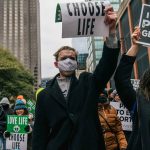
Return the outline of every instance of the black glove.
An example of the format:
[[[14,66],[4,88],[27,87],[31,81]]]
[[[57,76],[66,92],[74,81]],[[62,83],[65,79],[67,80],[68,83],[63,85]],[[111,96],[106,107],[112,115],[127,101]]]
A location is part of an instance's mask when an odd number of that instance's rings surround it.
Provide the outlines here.
[[[4,138],[9,138],[10,136],[10,132],[6,131],[4,133]]]
[[[23,129],[27,132],[31,131],[30,130],[30,126],[28,125]]]

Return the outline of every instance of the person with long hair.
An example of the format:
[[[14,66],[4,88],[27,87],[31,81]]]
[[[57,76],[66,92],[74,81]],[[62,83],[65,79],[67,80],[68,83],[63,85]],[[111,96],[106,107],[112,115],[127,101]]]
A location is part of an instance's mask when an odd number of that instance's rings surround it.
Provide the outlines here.
[[[130,81],[133,65],[136,59],[136,56],[139,50],[139,45],[137,44],[137,40],[139,40],[140,36],[140,28],[136,26],[135,30],[132,35],[132,45],[128,52],[122,56],[120,63],[116,71],[115,76],[115,80],[116,88],[121,99],[126,108],[130,111],[133,119],[133,130],[130,137],[128,145],[128,150],[150,150],[150,100],[150,68],[147,69],[143,74],[140,80],[140,82],[139,89],[136,91],[134,90],[132,85]]]

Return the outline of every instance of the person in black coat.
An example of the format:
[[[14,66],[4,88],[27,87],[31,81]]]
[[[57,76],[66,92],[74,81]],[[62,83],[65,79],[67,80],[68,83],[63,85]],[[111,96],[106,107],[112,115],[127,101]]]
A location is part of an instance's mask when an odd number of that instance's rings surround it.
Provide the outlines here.
[[[122,101],[127,109],[131,112],[133,120],[133,130],[130,137],[128,146],[128,150],[150,150],[150,100],[150,69],[147,70],[143,75],[140,81],[139,90],[138,88],[137,92],[134,90],[130,80],[133,66],[134,63],[138,52],[138,45],[136,42],[140,37],[140,29],[136,28],[132,35],[132,39],[133,43],[127,54],[122,56],[120,63],[115,74],[115,80],[116,88],[119,94]]]
[[[32,150],[105,150],[105,145],[102,131],[101,127],[99,123],[97,105],[97,100],[99,96],[99,92],[102,91],[112,75],[115,69],[117,64],[117,60],[119,52],[118,43],[115,32],[116,17],[117,17],[115,12],[113,12],[110,6],[106,11],[106,24],[109,24],[110,30],[110,37],[106,40],[102,57],[93,74],[85,72],[80,75],[78,80],[75,76],[75,70],[77,67],[77,55],[75,49],[65,46],[59,49],[55,54],[56,59],[55,66],[59,69],[60,73],[57,75],[48,83],[46,88],[38,94],[36,106],[35,117],[35,121],[33,133],[33,137]]]

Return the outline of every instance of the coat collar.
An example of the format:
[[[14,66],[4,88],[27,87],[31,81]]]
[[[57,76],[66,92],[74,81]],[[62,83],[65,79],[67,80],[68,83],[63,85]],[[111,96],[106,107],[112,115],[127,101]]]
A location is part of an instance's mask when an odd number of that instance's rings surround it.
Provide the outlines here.
[[[60,75],[58,73],[48,84],[48,91],[51,91],[49,92],[52,96],[60,105],[66,109],[67,107],[66,101],[63,94],[62,93],[57,81],[57,77]],[[74,74],[71,79],[71,83],[69,84],[71,84],[69,90],[67,98],[68,97],[69,100],[70,94],[74,88],[77,82],[77,79]]]

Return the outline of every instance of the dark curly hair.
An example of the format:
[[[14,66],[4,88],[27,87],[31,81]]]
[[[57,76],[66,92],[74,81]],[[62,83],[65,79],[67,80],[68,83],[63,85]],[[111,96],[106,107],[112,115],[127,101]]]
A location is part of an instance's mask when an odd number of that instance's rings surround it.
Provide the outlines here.
[[[143,93],[141,94],[145,94],[144,95],[148,100],[150,100],[150,68],[148,68],[143,74],[140,80],[139,90]]]

